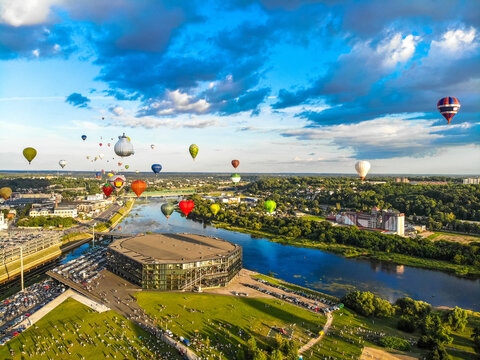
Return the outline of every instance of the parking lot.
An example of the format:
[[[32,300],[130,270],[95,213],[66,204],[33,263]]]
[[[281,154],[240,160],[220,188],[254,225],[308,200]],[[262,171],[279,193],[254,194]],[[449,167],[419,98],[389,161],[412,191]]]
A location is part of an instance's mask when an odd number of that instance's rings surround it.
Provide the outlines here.
[[[4,345],[10,339],[25,330],[25,326],[18,326],[21,322],[29,317],[33,313],[37,311],[53,299],[64,292],[66,289],[64,285],[54,280],[46,280],[26,288],[24,292],[20,292],[2,301],[0,308],[0,345]]]

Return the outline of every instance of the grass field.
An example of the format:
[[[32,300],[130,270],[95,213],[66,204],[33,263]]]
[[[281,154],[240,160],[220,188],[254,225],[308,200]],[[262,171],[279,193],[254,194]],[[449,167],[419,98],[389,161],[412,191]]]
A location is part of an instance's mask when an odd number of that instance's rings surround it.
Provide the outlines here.
[[[323,327],[326,321],[325,317],[275,299],[236,297],[221,295],[203,294],[166,293],[142,292],[136,294],[138,304],[162,326],[172,331],[175,335],[184,337],[192,341],[196,336],[204,345],[208,336],[210,344],[216,349],[210,350],[193,345],[193,349],[201,356],[218,355],[222,352],[223,358],[236,359],[235,354],[239,348],[245,346],[248,339],[253,336],[260,347],[266,349],[271,341],[267,336],[271,327],[276,326],[293,329],[293,337],[299,340],[300,344],[306,343],[311,337],[309,335],[317,334]]]
[[[449,241],[457,242],[465,244],[467,244],[471,242],[480,242],[480,237],[471,235],[465,235],[452,233],[440,232],[434,232],[434,233],[428,236],[427,235],[427,239],[434,241],[444,240]]]
[[[162,342],[157,344],[157,340],[140,328],[126,319],[112,311],[98,313],[72,299],[68,299],[30,328],[0,348],[0,359],[101,359],[117,357],[124,359],[153,359],[153,351],[158,354],[165,354],[163,359],[181,359],[177,352]],[[15,352],[15,356],[11,356],[11,350]]]
[[[308,215],[300,217],[305,220],[312,221],[326,221],[326,219],[322,217],[318,216],[311,215]]]

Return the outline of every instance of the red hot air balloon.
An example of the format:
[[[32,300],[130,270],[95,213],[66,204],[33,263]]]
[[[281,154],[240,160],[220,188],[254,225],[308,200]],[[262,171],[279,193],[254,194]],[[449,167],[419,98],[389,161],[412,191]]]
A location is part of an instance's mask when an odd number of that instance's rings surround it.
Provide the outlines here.
[[[185,215],[186,216],[193,210],[194,206],[194,201],[188,200],[190,201],[180,201],[179,203],[179,207],[180,209]]]
[[[140,197],[147,187],[147,185],[144,181],[140,180],[136,180],[132,182],[131,186],[132,190],[137,196],[138,197]]]
[[[118,162],[118,166],[122,166],[123,163],[122,162]]]
[[[232,160],[231,163],[232,165],[235,169],[239,166],[240,162],[239,160]]]
[[[99,143],[99,146],[102,146],[102,143]]]
[[[451,119],[456,115],[459,110],[461,106],[457,98],[453,97],[447,97],[440,99],[437,104],[437,107],[439,111],[444,117],[448,122],[450,124]]]
[[[112,185],[108,184],[104,184],[102,189],[106,197],[109,197],[112,193],[114,189]]]

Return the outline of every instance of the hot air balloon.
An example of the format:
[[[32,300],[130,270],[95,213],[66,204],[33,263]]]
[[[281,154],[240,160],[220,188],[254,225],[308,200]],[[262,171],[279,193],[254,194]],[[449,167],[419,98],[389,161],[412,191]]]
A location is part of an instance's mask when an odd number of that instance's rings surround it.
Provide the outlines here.
[[[85,141],[87,137],[86,135],[82,135],[81,137],[83,141]]]
[[[98,159],[98,157],[94,157],[94,161],[97,161]]]
[[[235,169],[239,166],[240,162],[239,160],[232,160],[231,163],[232,165]]]
[[[109,197],[112,193],[114,189],[115,188],[111,185],[107,183],[103,185],[102,189],[106,197]]]
[[[237,183],[240,182],[241,178],[242,177],[238,174],[232,174],[231,177],[231,179],[233,183]]]
[[[86,156],[87,161],[89,158],[90,160],[90,156]]]
[[[264,206],[268,213],[272,213],[276,208],[276,202],[272,200],[268,200],[267,202],[266,200]]]
[[[117,193],[122,190],[125,185],[126,181],[126,180],[125,176],[121,175],[115,175],[109,179],[109,184],[113,186],[117,192]]]
[[[153,143],[151,146],[151,149],[154,149],[155,147],[155,145]]]
[[[106,145],[109,147],[112,145],[109,143]]]
[[[131,187],[132,191],[137,195],[138,198],[144,192],[147,187],[147,185],[144,181],[140,180],[136,180],[132,182]]]
[[[65,160],[61,160],[60,159],[59,164],[62,168],[62,169],[66,166],[67,162]]]
[[[30,147],[28,147],[24,149],[23,152],[24,157],[28,160],[29,164],[30,164],[32,160],[36,157],[37,153],[37,152],[34,148]]]
[[[358,174],[361,178],[363,181],[371,168],[371,164],[367,161],[362,161],[364,160],[360,161],[357,161],[355,165],[355,168]]]
[[[140,171],[138,170],[136,170],[137,175]]]
[[[100,148],[102,145],[102,143],[99,143]]]
[[[186,201],[184,200],[179,202],[179,207],[180,209],[185,215],[186,216],[193,210],[194,206],[194,201],[190,200]]]
[[[5,201],[8,200],[12,193],[12,192],[11,188],[8,187],[4,187],[0,189],[0,196],[2,196]]]
[[[210,209],[213,215],[215,215],[219,212],[220,208],[220,205],[216,203],[215,203],[211,205],[210,204]]]
[[[197,156],[199,151],[199,147],[195,144],[191,144],[193,145],[190,145],[189,150],[190,154],[194,161]]]
[[[102,117],[102,120],[106,119],[104,118],[106,117]]]
[[[126,137],[124,133],[121,137],[120,135],[119,138],[118,142],[114,145],[114,150],[117,155],[121,157],[127,157],[135,153],[134,152],[133,146],[130,141],[128,137]]]
[[[152,171],[156,174],[160,173],[161,169],[162,171],[162,166],[159,164],[153,164],[151,167]]]
[[[105,155],[102,153],[101,154],[100,153],[98,157],[102,160],[103,159]]]
[[[109,173],[106,175],[110,178],[115,175],[113,173]]]
[[[118,162],[118,165],[119,167],[122,166],[123,163],[122,162]]]
[[[168,219],[173,212],[174,212],[175,208],[175,206],[169,203],[165,203],[161,205],[161,210],[165,217]]]
[[[129,165],[125,165],[125,169],[129,169]]]
[[[437,108],[439,111],[444,117],[448,122],[449,125],[451,120],[455,115],[456,115],[459,110],[461,106],[457,98],[453,97],[446,97],[441,99],[440,99],[437,104]]]
[[[96,178],[99,179],[101,179],[102,175],[102,173],[98,172],[96,174]]]

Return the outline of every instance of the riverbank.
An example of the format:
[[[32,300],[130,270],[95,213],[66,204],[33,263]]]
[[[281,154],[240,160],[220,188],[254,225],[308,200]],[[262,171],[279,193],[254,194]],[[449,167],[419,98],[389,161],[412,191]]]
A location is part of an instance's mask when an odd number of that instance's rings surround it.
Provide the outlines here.
[[[474,278],[480,277],[480,269],[473,266],[459,265],[444,261],[430,259],[418,258],[406,255],[376,251],[345,245],[329,243],[316,242],[305,239],[294,239],[283,236],[261,231],[232,226],[226,223],[214,222],[212,226],[226,230],[239,232],[268,239],[270,241],[287,245],[312,249],[316,249],[350,258],[366,258],[381,261],[389,262],[393,264],[402,265],[450,273],[452,273],[459,277]]]

